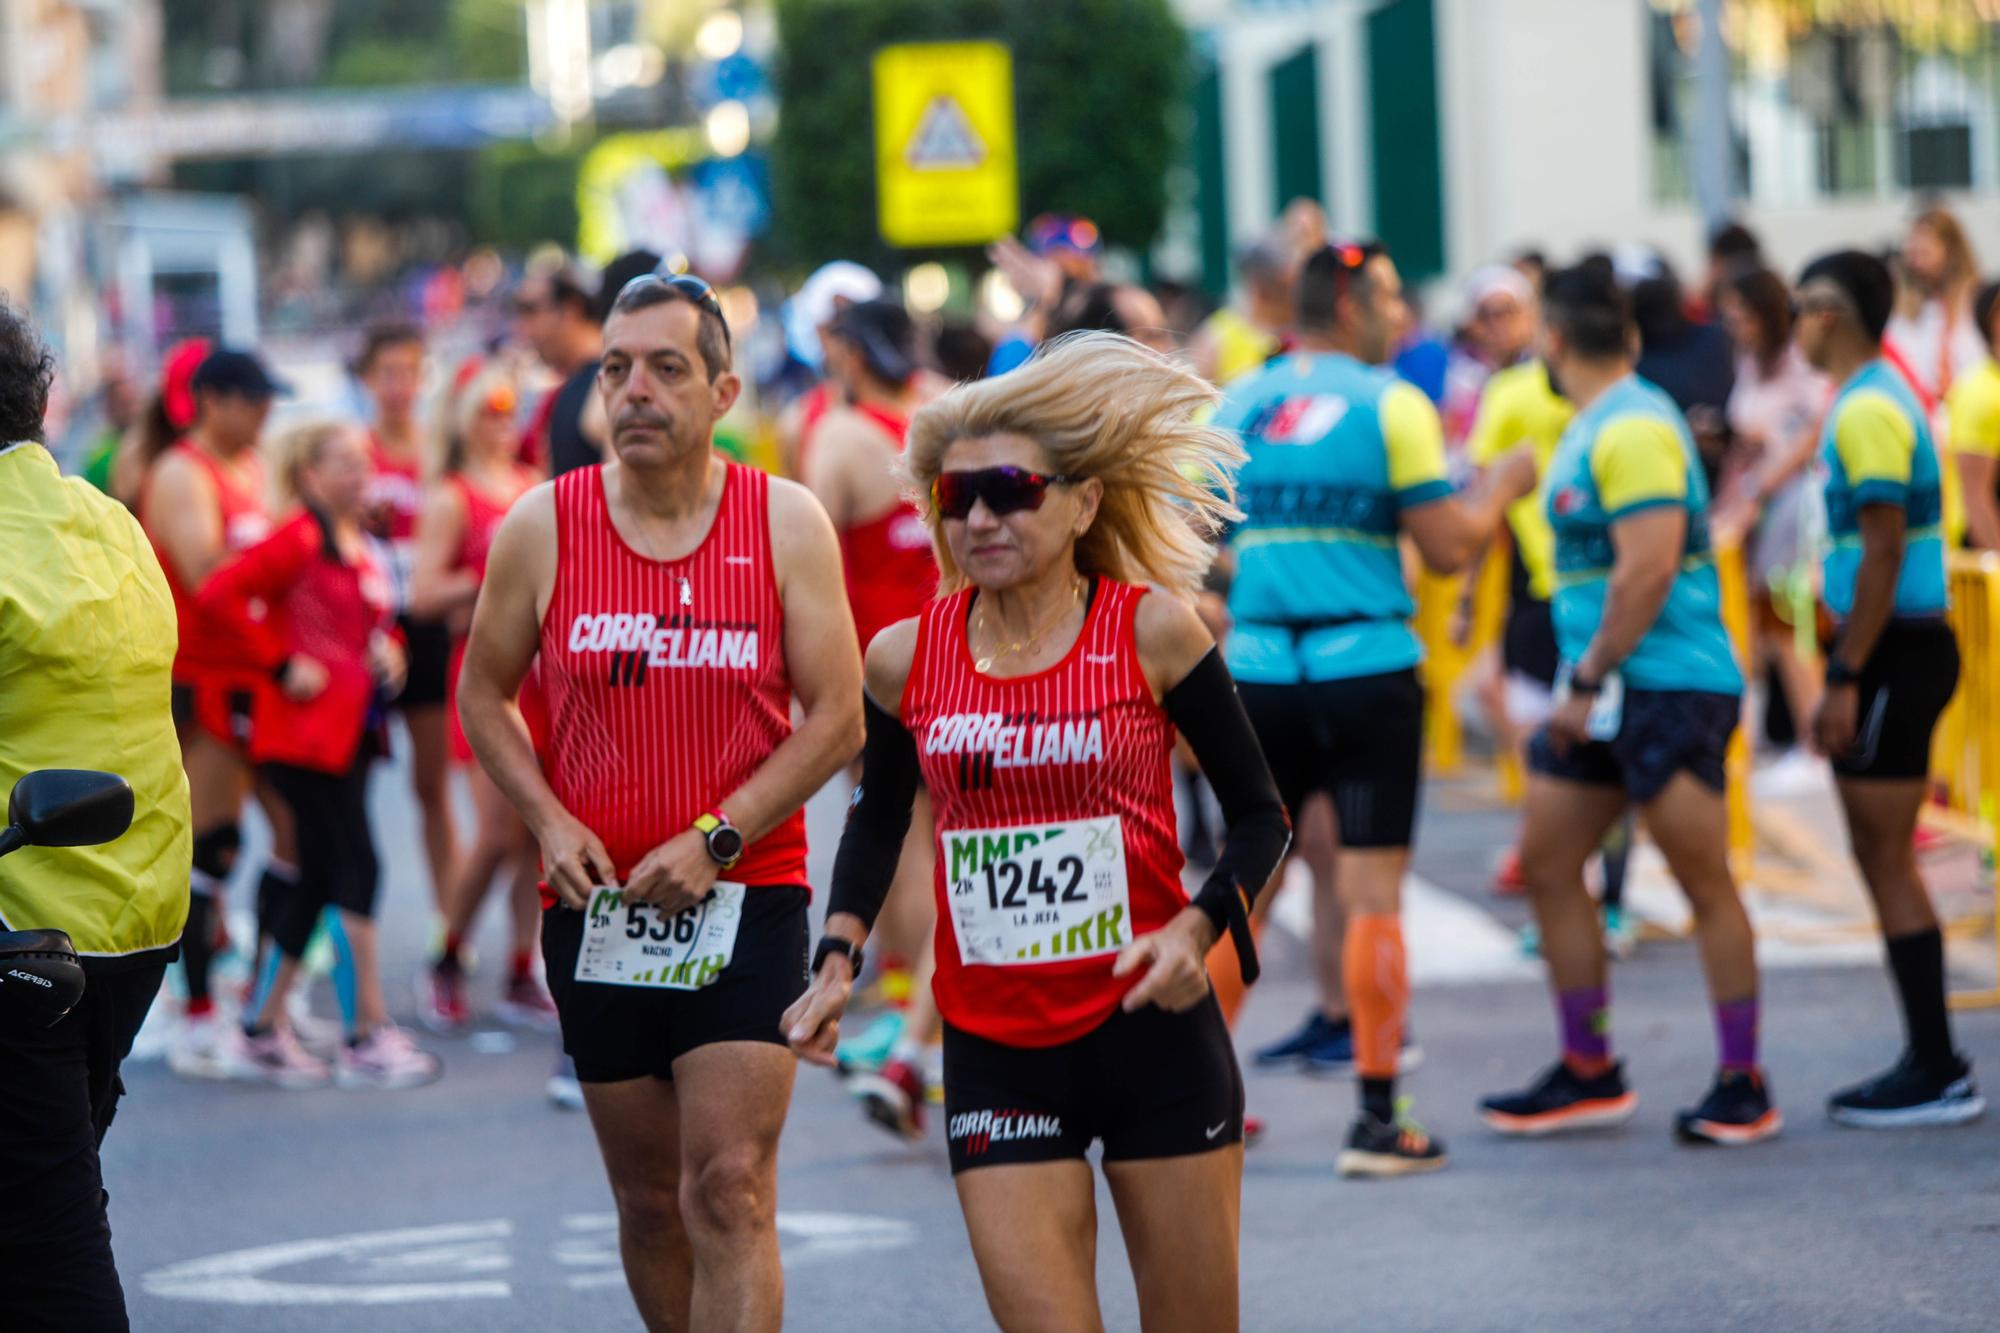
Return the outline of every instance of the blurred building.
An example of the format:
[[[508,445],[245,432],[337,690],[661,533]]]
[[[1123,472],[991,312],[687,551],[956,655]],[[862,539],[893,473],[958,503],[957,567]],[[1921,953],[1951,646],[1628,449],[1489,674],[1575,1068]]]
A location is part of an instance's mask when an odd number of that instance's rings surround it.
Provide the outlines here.
[[[1336,230],[1382,235],[1418,277],[1455,274],[1531,245],[1565,257],[1586,246],[1643,239],[1691,267],[1700,256],[1706,222],[1693,197],[1699,0],[1176,0],[1201,59],[1194,97],[1194,185],[1185,204],[1198,214],[1202,270],[1212,286],[1225,269],[1230,244],[1260,236],[1287,201],[1301,195],[1322,199]],[[1724,0],[1731,174],[1739,211],[1787,266],[1834,244],[1882,245],[1899,236],[1917,198],[1943,194],[1960,209],[1982,251],[2000,257],[2000,5],[1984,0]]]

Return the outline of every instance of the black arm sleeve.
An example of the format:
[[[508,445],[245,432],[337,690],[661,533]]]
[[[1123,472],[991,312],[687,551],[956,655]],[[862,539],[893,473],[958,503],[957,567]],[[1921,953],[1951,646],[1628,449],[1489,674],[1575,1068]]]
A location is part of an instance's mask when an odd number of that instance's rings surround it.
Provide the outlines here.
[[[908,828],[920,775],[914,741],[901,721],[864,695],[866,726],[862,781],[856,789],[836,856],[828,905],[828,915],[839,912],[852,914],[871,930],[891,885]]]
[[[1255,733],[1218,649],[1213,649],[1162,699],[1167,714],[1187,739],[1220,804],[1226,827],[1223,848],[1217,865],[1192,902],[1210,918],[1219,935],[1226,931],[1235,943],[1245,983],[1254,982],[1259,970],[1250,929],[1250,907],[1277,867],[1290,842],[1291,825]]]

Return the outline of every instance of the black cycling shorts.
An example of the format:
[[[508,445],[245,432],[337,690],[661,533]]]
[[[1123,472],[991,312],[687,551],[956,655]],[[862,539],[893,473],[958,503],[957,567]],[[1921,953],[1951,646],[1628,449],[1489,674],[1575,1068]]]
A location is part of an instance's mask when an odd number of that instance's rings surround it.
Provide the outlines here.
[[[1628,688],[1624,691],[1621,729],[1611,741],[1577,743],[1559,755],[1551,745],[1546,726],[1537,731],[1529,747],[1530,770],[1551,777],[1591,785],[1622,787],[1633,802],[1645,805],[1659,795],[1678,772],[1685,770],[1716,793],[1726,790],[1726,752],[1742,708],[1739,695],[1704,691],[1657,691]]]
[[[1501,650],[1503,668],[1507,673],[1519,675],[1552,688],[1559,670],[1560,656],[1554,629],[1551,603],[1530,597],[1518,597],[1510,602],[1503,628]]]
[[[722,1042],[751,1041],[787,1045],[779,1020],[808,987],[809,890],[798,886],[750,886],[731,961],[711,984],[696,990],[659,989],[574,980],[586,914],[558,905],[543,912],[542,940],[549,988],[558,1009],[565,1051],[573,1058],[580,1082],[614,1082],[649,1076],[671,1080],[674,1060],[698,1047]]]
[[[1425,698],[1414,667],[1390,673],[1291,685],[1238,683],[1239,693],[1286,806],[1296,824],[1304,799],[1321,791],[1331,796],[1338,816],[1340,844],[1350,848],[1402,848],[1411,845],[1420,784]]]
[[[405,614],[398,621],[404,637],[407,663],[404,687],[393,701],[393,706],[404,711],[418,708],[445,705],[448,695],[448,672],[452,649],[452,635],[444,622],[413,620]]]
[[[1104,1161],[1183,1157],[1237,1144],[1242,1140],[1244,1086],[1225,1021],[1212,994],[1191,1010],[1174,1014],[1150,1005],[1131,1014],[1120,1010],[1086,1035],[1055,1047],[1029,1048],[1004,1045],[946,1024],[943,1051],[948,1147],[953,1174],[980,1167],[1084,1158],[1092,1141],[1102,1139]]]
[[[1884,630],[1859,678],[1857,735],[1851,751],[1830,761],[1835,774],[1848,777],[1890,779],[1921,779],[1929,773],[1932,739],[1937,721],[1956,690],[1961,665],[1956,636],[1944,621],[1892,622]]]

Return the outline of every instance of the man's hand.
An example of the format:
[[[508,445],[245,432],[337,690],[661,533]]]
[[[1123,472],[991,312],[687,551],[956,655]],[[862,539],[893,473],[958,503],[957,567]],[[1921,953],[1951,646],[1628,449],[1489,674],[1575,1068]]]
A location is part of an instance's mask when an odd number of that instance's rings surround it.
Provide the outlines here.
[[[1815,746],[1827,758],[1837,758],[1847,755],[1853,747],[1858,727],[1858,687],[1852,682],[1827,686],[1812,719],[1811,732]]]
[[[688,829],[648,853],[633,869],[624,886],[626,900],[651,903],[668,912],[676,912],[700,903],[714,887],[720,868],[709,854],[705,837],[698,830]]]
[[[1588,742],[1589,715],[1595,703],[1596,695],[1571,692],[1552,709],[1546,723],[1546,729],[1552,747],[1558,755],[1567,754],[1571,747]]]
[[[1204,958],[1217,938],[1214,928],[1206,914],[1191,906],[1181,912],[1161,930],[1137,938],[1120,953],[1113,967],[1113,976],[1124,977],[1145,966],[1148,970],[1123,998],[1122,1010],[1131,1013],[1150,1003],[1170,1012],[1183,1012],[1197,1005],[1209,992],[1210,986]]]
[[[844,954],[829,953],[806,992],[786,1010],[780,1024],[794,1054],[807,1062],[830,1068],[837,1067],[835,1051],[839,1035],[839,1025],[853,985],[849,961]]]
[[[1496,493],[1504,497],[1510,504],[1532,494],[1538,484],[1539,472],[1533,447],[1520,444],[1499,457],[1489,466],[1490,484]]]
[[[326,688],[329,682],[329,673],[326,667],[316,659],[302,654],[295,654],[287,660],[280,681],[281,688],[286,697],[295,702],[306,703],[318,697]]]
[[[585,825],[566,812],[561,812],[535,831],[541,850],[546,882],[567,907],[581,911],[587,908],[593,887],[615,885],[616,869],[601,839]]]

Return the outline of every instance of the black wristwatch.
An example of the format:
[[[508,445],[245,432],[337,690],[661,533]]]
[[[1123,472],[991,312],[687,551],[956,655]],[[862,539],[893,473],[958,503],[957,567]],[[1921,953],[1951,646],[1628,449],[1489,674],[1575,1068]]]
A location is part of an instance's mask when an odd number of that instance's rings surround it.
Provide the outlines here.
[[[1829,655],[1825,675],[1825,685],[1830,688],[1858,683],[1859,673],[1836,654]]]
[[[703,835],[708,853],[719,867],[726,870],[734,866],[741,858],[745,849],[745,840],[740,830],[730,823],[726,814],[716,811],[697,817],[693,822],[693,828]]]
[[[862,946],[844,938],[826,934],[820,941],[813,956],[811,971],[815,977],[827,957],[833,954],[842,954],[849,960],[851,976],[858,978],[862,970],[864,951]]]
[[[1602,689],[1602,681],[1588,678],[1579,670],[1572,674],[1569,684],[1570,692],[1575,695],[1591,696],[1600,693]]]

